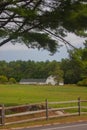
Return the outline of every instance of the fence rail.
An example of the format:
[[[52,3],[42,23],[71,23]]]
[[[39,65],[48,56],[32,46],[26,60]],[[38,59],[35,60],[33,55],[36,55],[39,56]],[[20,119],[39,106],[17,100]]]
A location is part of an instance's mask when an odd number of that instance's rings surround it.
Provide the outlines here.
[[[79,101],[77,100],[71,100],[73,101],[69,101],[57,102],[49,102],[49,104],[66,104],[73,103],[77,103]],[[86,101],[86,100],[85,99],[85,101]]]
[[[80,116],[82,114],[87,114],[87,100],[82,100],[79,98],[76,100],[60,102],[48,102],[47,98],[45,101],[46,102],[40,103],[32,104],[16,106],[9,107],[5,107],[2,103],[0,106],[0,125],[4,125],[20,123],[32,121],[38,120],[42,120],[44,119],[48,120],[50,118],[54,118],[61,117],[78,115]],[[40,110],[38,110],[38,107],[36,109],[36,105],[40,107]],[[22,108],[22,110],[23,111],[19,112],[15,110],[21,110]],[[32,107],[34,110],[31,110],[31,105]],[[27,109],[24,111],[23,107]],[[56,105],[56,107],[52,106],[55,105]],[[72,103],[73,105],[73,106],[71,105]],[[61,104],[62,106],[62,107],[60,106]],[[84,106],[83,104],[84,102]],[[67,105],[68,103],[68,107]],[[43,106],[41,107],[39,106]]]

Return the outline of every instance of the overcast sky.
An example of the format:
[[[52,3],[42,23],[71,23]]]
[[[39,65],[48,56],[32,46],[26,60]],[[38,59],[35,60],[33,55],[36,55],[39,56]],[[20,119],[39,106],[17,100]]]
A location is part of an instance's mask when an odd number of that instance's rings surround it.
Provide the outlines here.
[[[49,52],[45,50],[29,49],[24,45],[23,44],[19,44],[17,43],[16,45],[10,44],[12,43],[7,43],[7,44],[0,47],[0,60],[4,60],[8,62],[11,61],[21,60],[25,61],[29,60],[40,61],[44,61],[48,60],[50,61],[55,60],[59,61],[63,58],[67,58],[68,56],[67,50],[65,46],[62,47],[58,50],[61,52],[58,52],[52,56],[50,56],[50,52]],[[81,47],[83,42],[84,42],[84,38],[82,38],[78,37],[73,34],[69,34],[67,38],[66,36],[66,40],[67,40],[73,45],[76,47]]]

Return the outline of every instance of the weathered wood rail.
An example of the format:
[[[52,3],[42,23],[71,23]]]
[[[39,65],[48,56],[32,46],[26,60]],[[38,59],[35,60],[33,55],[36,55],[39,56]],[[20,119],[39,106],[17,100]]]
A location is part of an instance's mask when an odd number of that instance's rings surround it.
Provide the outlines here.
[[[76,100],[71,101],[57,102],[48,102],[47,98],[45,101],[46,102],[33,104],[25,105],[15,106],[9,107],[5,107],[2,103],[0,106],[0,125],[4,125],[13,124],[26,122],[38,120],[42,120],[44,119],[48,120],[50,118],[54,118],[68,116],[80,115],[79,116],[82,114],[87,114],[87,100],[82,100],[79,98]],[[39,110],[30,110],[31,106],[39,106],[41,105],[45,106]],[[11,111],[14,110],[18,108],[19,109],[26,107],[28,109],[25,111],[21,112],[17,112],[15,111],[16,112]],[[52,105],[56,105],[55,107]],[[73,106],[71,105],[72,103],[73,105]],[[68,103],[68,107],[67,105]],[[62,104],[62,108],[61,106]]]

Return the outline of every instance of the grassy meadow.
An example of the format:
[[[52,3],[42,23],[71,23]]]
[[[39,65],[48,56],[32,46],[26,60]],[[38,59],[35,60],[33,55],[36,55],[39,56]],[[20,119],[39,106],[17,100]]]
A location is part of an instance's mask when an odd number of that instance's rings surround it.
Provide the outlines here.
[[[49,100],[47,101],[62,101],[75,100],[79,97],[81,97],[81,99],[86,99],[87,101],[87,87],[79,87],[75,85],[71,85],[57,86],[41,86],[37,85],[33,86],[34,85],[21,85],[17,84],[15,85],[0,85],[0,104],[2,104],[2,103],[8,106],[10,105],[13,106],[11,105],[27,104],[31,103],[44,102],[46,98],[47,99]]]

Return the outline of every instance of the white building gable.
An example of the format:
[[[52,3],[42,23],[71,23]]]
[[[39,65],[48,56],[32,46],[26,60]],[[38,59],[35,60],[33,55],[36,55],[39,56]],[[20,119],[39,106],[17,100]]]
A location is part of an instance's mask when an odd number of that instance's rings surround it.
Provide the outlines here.
[[[56,83],[55,78],[54,76],[49,76],[46,81],[46,84],[56,85],[57,81]]]

